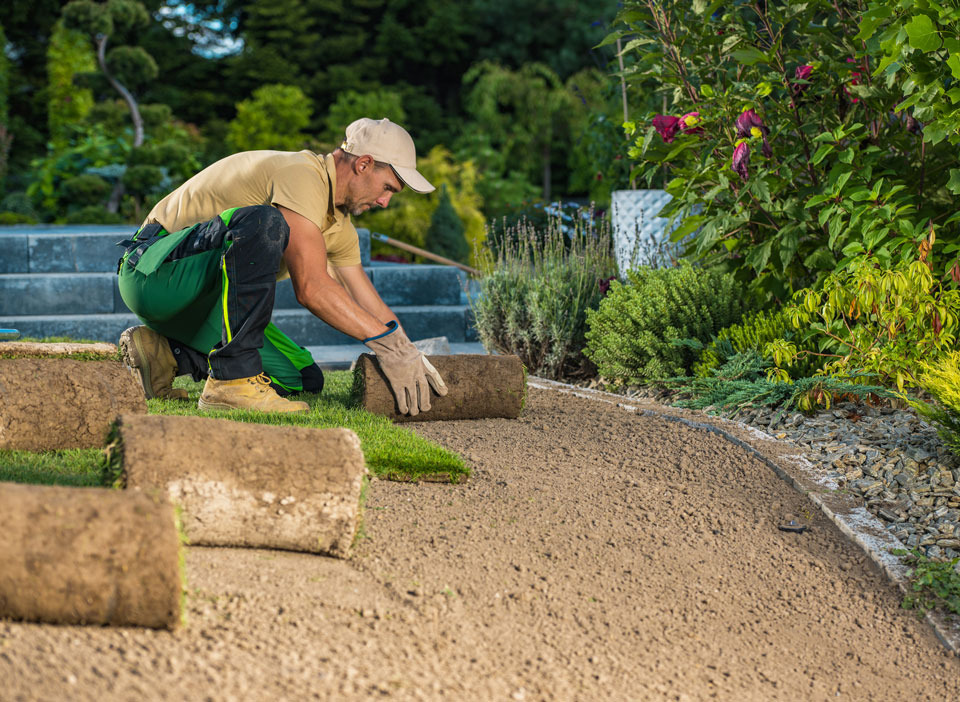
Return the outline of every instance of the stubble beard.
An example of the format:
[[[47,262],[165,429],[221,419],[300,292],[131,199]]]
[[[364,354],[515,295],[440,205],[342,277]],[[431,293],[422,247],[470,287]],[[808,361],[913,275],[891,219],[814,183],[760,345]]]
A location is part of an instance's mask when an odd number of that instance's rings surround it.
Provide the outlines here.
[[[372,205],[358,203],[353,198],[348,198],[342,207],[352,216],[358,216],[372,208]]]

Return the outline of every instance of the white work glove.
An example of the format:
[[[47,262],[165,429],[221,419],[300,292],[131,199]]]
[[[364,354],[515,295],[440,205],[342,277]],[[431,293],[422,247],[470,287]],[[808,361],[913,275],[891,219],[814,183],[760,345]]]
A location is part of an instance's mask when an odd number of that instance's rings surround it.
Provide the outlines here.
[[[430,398],[430,387],[441,397],[447,395],[448,390],[439,373],[427,359],[411,342],[394,320],[387,324],[390,331],[363,341],[375,353],[381,369],[387,378],[397,402],[400,413],[414,416],[431,409]]]

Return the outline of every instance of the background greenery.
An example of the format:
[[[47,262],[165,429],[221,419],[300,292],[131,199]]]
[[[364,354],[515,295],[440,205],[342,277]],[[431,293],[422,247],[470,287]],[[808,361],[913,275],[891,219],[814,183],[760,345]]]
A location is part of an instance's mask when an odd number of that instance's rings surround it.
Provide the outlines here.
[[[573,1],[520,0],[507,4],[493,0],[342,0],[222,0],[194,3],[177,0],[14,0],[0,6],[0,147],[0,222],[136,222],[152,204],[200,168],[233,151],[260,148],[331,150],[339,144],[344,126],[359,116],[388,117],[408,127],[463,222],[470,251],[483,239],[483,221],[537,198],[609,196],[609,184],[595,177],[606,170],[605,155],[626,149],[617,83],[608,79],[616,65],[614,50],[598,47],[618,8],[614,0],[586,4]],[[400,202],[399,213],[370,223],[391,235],[421,245],[440,194],[413,205]],[[596,122],[610,126],[599,139],[582,137],[585,125]],[[97,47],[105,36],[104,64],[97,62]]]

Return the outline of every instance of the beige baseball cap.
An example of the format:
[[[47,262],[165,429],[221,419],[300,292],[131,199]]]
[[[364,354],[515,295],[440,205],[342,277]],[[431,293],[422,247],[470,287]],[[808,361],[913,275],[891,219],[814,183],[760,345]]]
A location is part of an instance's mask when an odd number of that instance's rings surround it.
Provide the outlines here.
[[[353,122],[346,128],[345,139],[340,148],[344,151],[356,156],[370,155],[377,161],[389,164],[402,182],[417,193],[429,193],[436,189],[416,169],[416,153],[413,139],[405,129],[387,119],[375,120],[368,118],[362,118]]]

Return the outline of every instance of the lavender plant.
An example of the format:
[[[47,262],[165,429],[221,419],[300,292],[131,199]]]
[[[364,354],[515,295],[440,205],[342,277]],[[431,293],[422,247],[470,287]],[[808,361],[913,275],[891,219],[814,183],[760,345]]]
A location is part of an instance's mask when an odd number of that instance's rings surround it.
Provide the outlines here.
[[[553,379],[571,379],[591,375],[594,369],[584,354],[587,311],[598,306],[615,271],[608,223],[591,215],[562,218],[562,210],[548,216],[546,227],[538,228],[523,220],[501,236],[489,239],[481,259],[485,274],[480,282],[480,294],[471,302],[480,341],[487,349],[519,355],[530,373]]]

